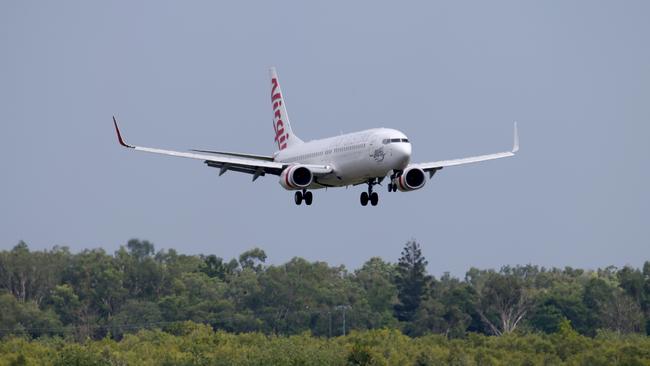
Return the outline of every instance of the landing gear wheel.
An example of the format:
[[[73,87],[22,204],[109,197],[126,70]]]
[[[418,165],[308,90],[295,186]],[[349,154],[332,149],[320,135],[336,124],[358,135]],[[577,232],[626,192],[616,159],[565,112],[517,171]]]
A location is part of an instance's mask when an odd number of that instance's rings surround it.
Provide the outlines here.
[[[370,202],[372,206],[376,206],[378,204],[379,198],[378,194],[375,192],[373,192],[370,196]]]
[[[312,192],[308,191],[303,194],[303,197],[307,206],[311,205],[313,200],[313,196]]]
[[[399,178],[402,173],[401,171],[394,171],[392,175],[391,173],[390,180],[390,182],[388,188],[389,192],[397,192],[398,188],[398,187],[397,183]]]
[[[362,192],[360,198],[360,202],[362,206],[367,206],[369,200],[369,196],[367,192]]]
[[[303,196],[302,192],[298,191],[297,191],[294,196],[294,200],[296,205],[301,205],[301,204],[303,200]]]

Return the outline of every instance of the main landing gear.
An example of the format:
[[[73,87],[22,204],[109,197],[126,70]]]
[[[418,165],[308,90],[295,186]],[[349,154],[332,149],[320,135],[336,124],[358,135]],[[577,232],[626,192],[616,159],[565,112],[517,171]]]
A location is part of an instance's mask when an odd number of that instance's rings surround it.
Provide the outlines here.
[[[366,192],[362,192],[360,198],[360,202],[362,206],[367,206],[368,202],[370,202],[372,206],[376,206],[378,204],[379,198],[378,194],[375,192],[373,192],[373,187],[374,185],[379,183],[376,179],[372,179],[368,181],[368,191]]]
[[[311,205],[313,200],[313,196],[312,192],[305,190],[301,191],[296,191],[295,193],[294,200],[296,204],[297,205],[301,205],[304,199],[305,204],[309,206],[310,205]]]

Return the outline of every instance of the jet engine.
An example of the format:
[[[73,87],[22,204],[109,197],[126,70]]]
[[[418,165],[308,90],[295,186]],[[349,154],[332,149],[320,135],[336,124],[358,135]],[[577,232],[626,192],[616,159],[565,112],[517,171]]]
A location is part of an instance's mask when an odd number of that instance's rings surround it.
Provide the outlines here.
[[[313,174],[310,169],[304,166],[299,165],[295,165],[287,168],[281,173],[280,178],[280,185],[284,188],[288,190],[297,190],[305,188],[309,186],[313,181]]]
[[[394,179],[393,184],[402,192],[406,192],[416,190],[421,188],[425,185],[426,181],[426,177],[425,173],[422,169],[414,167],[407,167],[400,176]]]

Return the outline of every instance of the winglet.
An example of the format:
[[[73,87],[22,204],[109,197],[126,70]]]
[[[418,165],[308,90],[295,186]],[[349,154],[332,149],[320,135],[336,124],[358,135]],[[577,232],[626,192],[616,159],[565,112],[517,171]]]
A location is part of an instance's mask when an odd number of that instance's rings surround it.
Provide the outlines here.
[[[514,153],[518,152],[519,148],[519,137],[518,132],[517,123],[515,120],[514,125],[514,139],[512,153]]]
[[[125,143],[122,137],[115,118],[113,115],[113,120],[119,143],[123,146],[129,148],[134,148],[134,146],[129,145]]]

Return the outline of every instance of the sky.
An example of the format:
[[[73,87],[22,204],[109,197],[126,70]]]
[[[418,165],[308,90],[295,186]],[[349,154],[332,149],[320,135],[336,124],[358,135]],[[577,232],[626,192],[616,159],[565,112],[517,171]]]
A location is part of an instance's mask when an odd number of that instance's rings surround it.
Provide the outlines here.
[[[434,275],[450,272],[461,278],[470,267],[489,268],[521,264],[564,267],[641,266],[650,256],[650,1],[322,1],[18,1],[0,1],[0,249],[9,250],[22,239],[35,251],[63,244],[74,251],[101,247],[111,254],[131,238],[150,239],[158,249],[174,248],[184,254],[213,254],[230,259],[253,247],[264,248],[271,264],[281,264],[296,256],[355,269],[375,255],[395,263],[406,241],[417,239]],[[413,162],[426,162],[510,150],[513,121],[518,121],[522,149],[517,157],[442,170],[420,191],[389,194],[381,186],[379,207],[360,207],[358,197],[364,186],[315,192],[313,206],[295,206],[292,193],[281,188],[275,175],[252,181],[249,175],[230,172],[221,177],[201,162],[136,152],[118,147],[111,119],[114,114],[128,143],[172,149],[213,149],[271,155],[274,151],[268,68],[277,67],[294,132],[305,141],[379,126],[402,130],[413,142]]]

